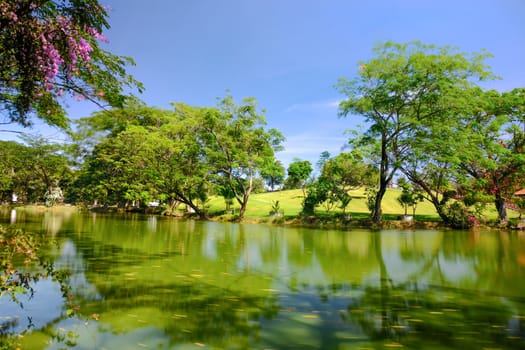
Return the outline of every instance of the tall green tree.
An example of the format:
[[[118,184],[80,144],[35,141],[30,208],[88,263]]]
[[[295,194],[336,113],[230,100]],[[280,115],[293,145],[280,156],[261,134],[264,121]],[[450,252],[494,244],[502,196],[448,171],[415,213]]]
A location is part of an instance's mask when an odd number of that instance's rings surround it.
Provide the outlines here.
[[[275,190],[275,187],[283,184],[284,180],[285,172],[285,168],[279,160],[275,160],[274,162],[269,163],[265,165],[261,171],[261,175],[265,181],[270,190]]]
[[[26,153],[26,146],[14,141],[0,141],[0,201],[7,202],[11,201],[13,193],[16,193],[16,174],[23,168],[22,164],[23,160],[21,156]]]
[[[173,209],[182,202],[202,218],[207,217],[200,204],[206,200],[212,172],[209,165],[202,139],[199,135],[202,120],[201,115],[204,109],[191,107],[180,103],[173,105],[174,110],[165,110],[146,106],[141,103],[134,103],[125,108],[98,112],[81,121],[82,135],[92,135],[95,146],[92,154],[88,159],[83,175],[79,179],[79,184],[88,189],[81,197],[87,200],[108,201],[125,205],[132,202],[144,204],[153,200],[168,202]]]
[[[477,191],[487,196],[494,203],[500,222],[505,222],[507,218],[506,203],[511,201],[514,192],[520,188],[525,183],[522,177],[525,172],[525,89],[521,88],[502,93],[495,91],[478,91],[477,100],[477,109],[465,119],[462,132],[466,133],[467,146],[458,151],[458,156],[461,160],[461,168],[473,182],[468,187],[470,191]]]
[[[147,190],[149,185],[145,180],[143,170],[146,166],[145,159],[141,159],[140,154],[144,146],[143,137],[148,134],[141,126],[130,126],[129,130],[124,131],[113,137],[109,137],[95,146],[92,153],[87,159],[81,174],[77,181],[76,186],[79,191],[77,198],[81,201],[91,201],[107,205],[117,204],[121,208],[135,201],[142,203],[151,199]]]
[[[275,152],[281,150],[284,137],[278,130],[274,129],[265,130],[266,123],[264,115],[258,110],[256,100],[252,98],[243,99],[241,104],[237,106],[232,96],[228,95],[220,100],[217,108],[209,108],[203,114],[201,125],[201,136],[206,149],[206,154],[211,167],[215,173],[215,181],[220,185],[229,186],[233,193],[235,199],[240,206],[239,216],[242,220],[245,213],[250,195],[254,188],[254,181],[266,165],[275,161]]]
[[[493,76],[483,62],[489,56],[484,53],[464,54],[451,47],[438,47],[417,42],[402,44],[388,42],[374,48],[374,58],[360,64],[357,77],[351,80],[341,79],[336,88],[347,97],[340,104],[340,116],[363,116],[368,126],[363,139],[366,143],[375,145],[378,153],[379,181],[375,200],[372,220],[376,223],[380,223],[382,214],[381,203],[387,187],[400,167],[405,162],[407,150],[412,147],[414,138],[422,128],[435,125],[447,125],[461,115],[467,101],[464,90],[476,85],[475,81],[489,78]]]
[[[413,146],[405,151],[405,161],[400,167],[402,172],[414,183],[425,192],[425,196],[434,206],[444,222],[453,223],[448,203],[452,199],[462,199],[467,205],[480,204],[490,201],[494,203],[501,221],[506,220],[506,204],[519,186],[524,163],[523,154],[523,136],[520,109],[523,110],[523,100],[516,97],[517,91],[502,94],[496,91],[485,91],[478,87],[463,89],[464,104],[462,110],[456,111],[457,115],[452,115],[446,124],[439,122],[419,128],[413,140]]]
[[[50,125],[64,128],[68,126],[63,97],[68,96],[77,99],[87,99],[101,106],[108,104],[112,106],[121,106],[125,99],[124,87],[143,87],[124,71],[126,66],[134,64],[130,58],[113,55],[101,48],[101,43],[107,41],[102,32],[109,27],[107,10],[96,0],[0,0],[0,100],[0,106],[5,112],[2,124],[16,123],[25,126],[31,125],[31,117],[36,116]]]
[[[151,181],[154,185],[155,191],[160,194],[162,200],[167,200],[173,208],[177,203],[182,203],[193,210],[202,220],[208,216],[204,206],[212,185],[211,181],[213,170],[210,166],[202,138],[198,137],[201,126],[201,118],[206,109],[188,106],[182,103],[174,104],[174,112],[169,123],[163,125],[154,132],[150,132],[145,141],[145,148],[150,155],[144,157],[150,160],[147,168],[151,173]]]
[[[314,213],[315,206],[325,202],[327,210],[339,203],[339,207],[345,212],[346,209],[352,198],[348,192],[359,187],[374,185],[377,181],[377,169],[373,166],[366,163],[359,152],[354,151],[352,152],[343,152],[332,158],[324,158],[322,164],[321,174],[318,179],[308,186],[307,195],[303,203],[303,213],[310,215]]]
[[[294,189],[301,188],[304,190],[307,181],[313,171],[312,164],[307,160],[302,160],[298,158],[294,158],[287,168],[287,177],[285,183],[285,189]]]
[[[27,139],[25,144],[10,141],[6,142],[1,142],[0,159],[0,191],[2,194],[2,200],[10,201],[12,194],[17,194],[19,202],[34,202],[43,201],[46,193],[51,193],[61,188],[65,191],[69,190],[71,184],[75,176],[74,172],[69,165],[68,159],[64,154],[60,145],[49,143],[41,139]]]

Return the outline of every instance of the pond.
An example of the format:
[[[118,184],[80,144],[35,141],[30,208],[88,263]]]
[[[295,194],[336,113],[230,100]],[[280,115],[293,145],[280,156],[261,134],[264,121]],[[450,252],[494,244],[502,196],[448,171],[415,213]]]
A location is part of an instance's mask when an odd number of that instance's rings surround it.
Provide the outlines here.
[[[73,315],[68,314],[58,283],[46,279],[34,284],[34,296],[20,296],[23,308],[5,296],[0,299],[0,333],[23,333],[20,343],[23,349],[207,349],[379,349],[392,348],[425,349],[508,349],[525,348],[525,237],[522,232],[482,231],[373,231],[358,229],[347,231],[321,230],[246,224],[192,221],[154,216],[129,215],[115,216],[71,211],[64,213],[3,212],[1,223],[17,225],[36,232],[43,230],[53,243],[49,253],[56,268],[70,270],[71,293],[78,309]]]

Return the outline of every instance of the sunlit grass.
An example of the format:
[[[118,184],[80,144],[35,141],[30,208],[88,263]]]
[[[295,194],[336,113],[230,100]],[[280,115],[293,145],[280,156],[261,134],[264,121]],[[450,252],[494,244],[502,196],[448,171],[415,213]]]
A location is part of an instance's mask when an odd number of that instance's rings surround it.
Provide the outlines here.
[[[290,190],[252,194],[250,197],[245,217],[250,218],[269,218],[272,207],[275,201],[279,201],[279,205],[285,217],[292,217],[296,216],[301,212],[304,195],[302,190],[297,189],[295,190]],[[384,218],[388,220],[397,219],[397,217],[404,214],[404,208],[398,203],[397,199],[402,191],[398,189],[388,189],[383,199],[382,206]],[[366,218],[369,216],[364,189],[351,191],[352,199],[345,212],[352,214],[353,218]],[[440,219],[433,205],[427,201],[420,202],[416,209],[416,220],[435,221]],[[225,211],[225,203],[223,197],[211,197],[209,204],[209,210],[212,215]],[[487,220],[497,220],[497,214],[492,205],[488,204],[484,214]],[[328,211],[325,206],[321,205],[316,208],[316,214],[339,213],[343,211],[339,208],[335,207]],[[517,213],[509,209],[508,213],[509,217],[517,217]],[[238,203],[234,203],[233,208],[236,214],[240,208]],[[407,215],[412,215],[412,209],[409,208]]]

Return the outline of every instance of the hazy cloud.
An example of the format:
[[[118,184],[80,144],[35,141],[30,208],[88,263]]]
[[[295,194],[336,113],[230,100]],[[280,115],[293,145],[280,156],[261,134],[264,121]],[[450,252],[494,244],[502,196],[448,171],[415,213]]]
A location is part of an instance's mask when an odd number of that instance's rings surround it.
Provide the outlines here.
[[[285,150],[280,152],[276,155],[286,166],[296,157],[305,160],[309,160],[312,164],[316,163],[321,152],[326,151],[333,155],[340,153],[342,148],[347,143],[347,138],[343,136],[339,137],[335,137],[319,135],[304,134],[300,135],[288,136],[286,141],[284,144]]]
[[[284,112],[298,112],[296,111],[305,112],[330,111],[336,112],[341,101],[340,99],[329,99],[331,100],[320,101],[308,103],[304,103],[294,104],[286,108]]]

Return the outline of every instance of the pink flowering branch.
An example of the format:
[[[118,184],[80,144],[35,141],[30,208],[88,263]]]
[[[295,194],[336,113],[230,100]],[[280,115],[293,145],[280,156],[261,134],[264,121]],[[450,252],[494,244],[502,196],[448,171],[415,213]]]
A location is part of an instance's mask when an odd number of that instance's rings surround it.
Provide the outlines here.
[[[29,118],[33,114],[53,124],[63,127],[67,124],[65,117],[65,111],[57,99],[67,94],[91,101],[101,106],[106,102],[114,106],[121,105],[125,98],[123,94],[123,86],[137,87],[140,93],[142,86],[124,71],[127,64],[134,64],[131,59],[112,55],[100,49],[98,44],[107,42],[107,38],[102,34],[102,29],[108,27],[106,9],[95,0],[86,1],[60,0],[0,0],[0,45],[2,52],[0,59],[0,103],[11,122],[26,126],[30,125]]]

